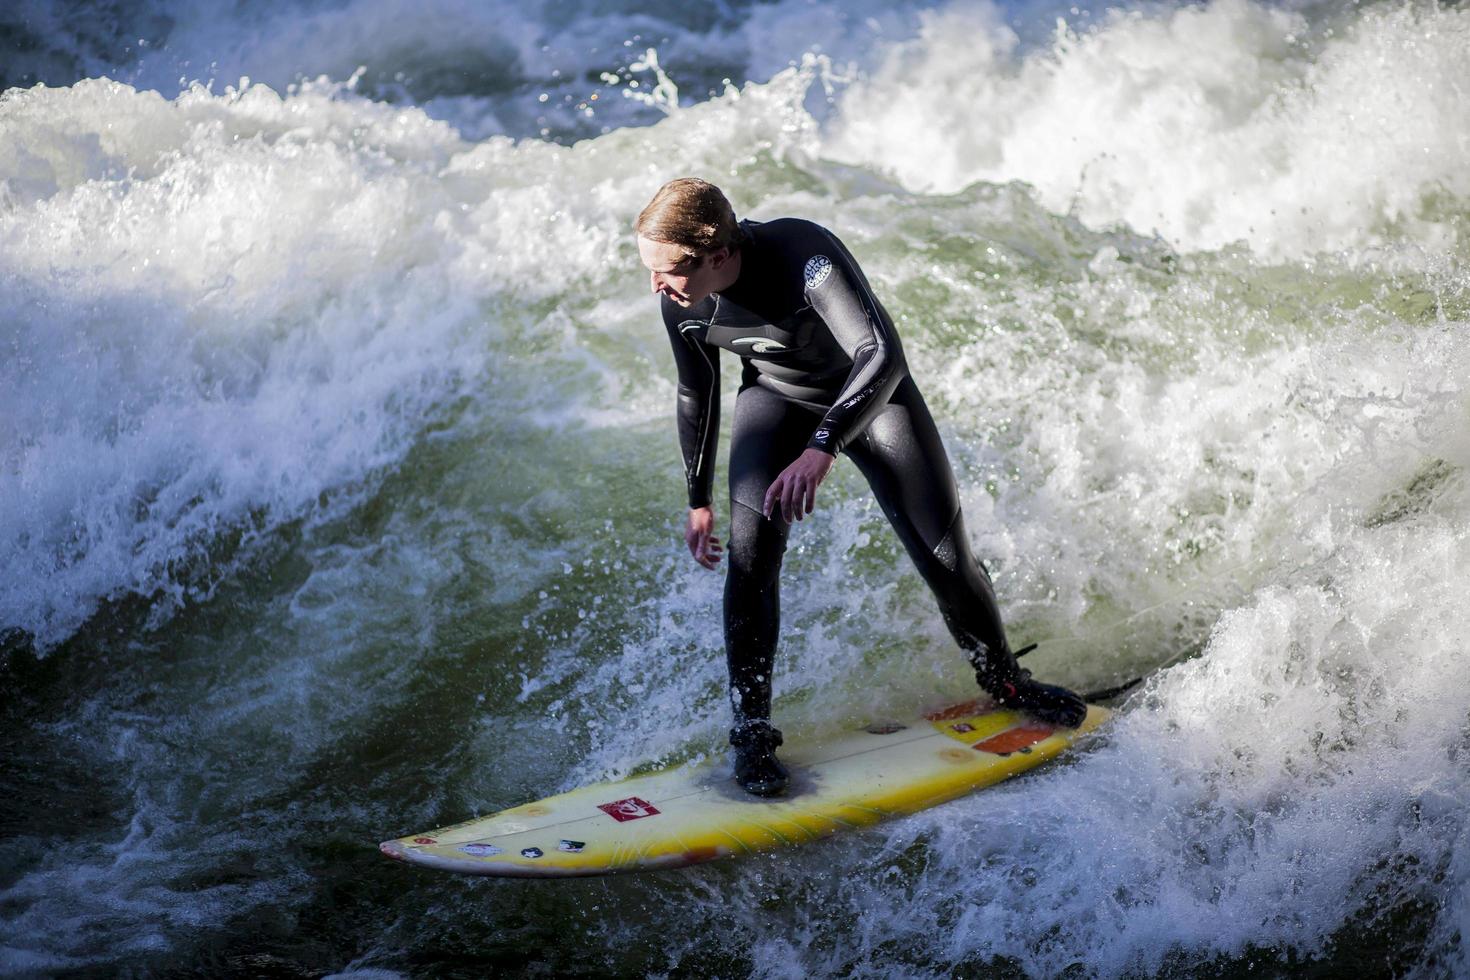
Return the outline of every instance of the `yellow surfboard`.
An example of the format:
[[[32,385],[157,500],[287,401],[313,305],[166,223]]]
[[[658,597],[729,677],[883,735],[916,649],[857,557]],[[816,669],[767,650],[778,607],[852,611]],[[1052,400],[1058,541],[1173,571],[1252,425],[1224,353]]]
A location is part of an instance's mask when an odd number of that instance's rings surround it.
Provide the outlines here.
[[[819,743],[789,743],[779,754],[793,776],[786,795],[768,800],[750,796],[736,786],[724,759],[676,767],[616,782],[592,785],[459,824],[384,842],[379,849],[389,857],[437,869],[472,874],[519,877],[585,876],[683,866],[802,843],[937,805],[1046,762],[1110,716],[1108,709],[1092,704],[1083,725],[1076,730],[1056,729],[982,700],[963,703],[903,721],[877,721]]]

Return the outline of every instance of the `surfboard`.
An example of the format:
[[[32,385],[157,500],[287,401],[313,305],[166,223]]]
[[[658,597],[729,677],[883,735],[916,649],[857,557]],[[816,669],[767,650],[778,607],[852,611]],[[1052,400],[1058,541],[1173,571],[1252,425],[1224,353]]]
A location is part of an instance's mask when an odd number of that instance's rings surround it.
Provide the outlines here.
[[[763,799],[747,795],[732,781],[729,761],[720,759],[665,769],[620,781],[595,784],[455,825],[382,842],[379,849],[388,857],[439,870],[491,876],[551,878],[673,868],[800,844],[941,804],[1045,763],[1109,717],[1109,709],[1093,704],[1079,729],[1056,729],[982,700],[956,704],[907,719],[872,721],[832,737],[808,743],[792,740],[778,753],[793,775],[785,796]]]

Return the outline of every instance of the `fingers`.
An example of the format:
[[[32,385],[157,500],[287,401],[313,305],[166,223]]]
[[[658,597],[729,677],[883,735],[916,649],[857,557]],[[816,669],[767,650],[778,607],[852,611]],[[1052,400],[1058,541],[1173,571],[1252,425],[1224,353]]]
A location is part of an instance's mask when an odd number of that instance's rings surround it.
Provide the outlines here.
[[[818,481],[805,475],[784,473],[772,483],[765,496],[762,511],[767,518],[775,519],[777,512],[786,523],[802,520],[814,511]]]
[[[788,525],[793,519],[792,499],[799,477],[791,473],[789,468],[780,474],[768,489],[763,506],[763,513],[770,519],[775,519],[777,512]]]
[[[783,521],[789,524],[793,519],[792,506],[791,502],[798,478],[783,471],[767,491],[763,511],[768,518],[774,520],[779,516]]]
[[[773,520],[778,509],[782,519],[788,523],[801,520],[814,511],[817,489],[833,465],[832,457],[819,451],[810,449],[780,473],[768,488],[763,501],[762,513]]]
[[[698,563],[708,569],[715,569],[722,556],[722,547],[719,539],[710,533],[690,530],[686,535],[686,542],[691,554]]]
[[[804,482],[799,476],[786,482],[781,495],[781,509],[784,520],[788,523],[803,516],[796,504],[800,497]]]

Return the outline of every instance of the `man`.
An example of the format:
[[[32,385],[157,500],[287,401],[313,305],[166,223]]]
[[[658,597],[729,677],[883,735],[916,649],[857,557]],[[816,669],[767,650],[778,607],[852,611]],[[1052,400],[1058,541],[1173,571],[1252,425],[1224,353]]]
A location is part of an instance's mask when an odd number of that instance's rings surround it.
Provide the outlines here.
[[[998,702],[1060,727],[1077,727],[1087,713],[1083,699],[1063,688],[1037,683],[1019,666],[1006,640],[991,583],[969,548],[950,465],[924,401],[909,374],[892,320],[875,298],[856,261],[829,231],[809,221],[787,218],[766,222],[738,221],[720,188],[701,180],[685,177],[665,184],[637,218],[638,249],[661,304],[678,371],[678,428],[688,487],[687,545],[696,561],[713,570],[723,555],[710,498],[719,421],[718,354],[723,349],[741,357],[742,379],[736,403],[730,460],[730,565],[724,593],[724,626],[734,719],[735,778],[746,791],[763,797],[781,793],[790,776],[774,755],[782,736],[770,723],[772,666],[779,625],[778,576],[791,522],[813,512],[818,488],[842,452],[855,462],[936,598],[947,626],[976,669],[977,682]]]

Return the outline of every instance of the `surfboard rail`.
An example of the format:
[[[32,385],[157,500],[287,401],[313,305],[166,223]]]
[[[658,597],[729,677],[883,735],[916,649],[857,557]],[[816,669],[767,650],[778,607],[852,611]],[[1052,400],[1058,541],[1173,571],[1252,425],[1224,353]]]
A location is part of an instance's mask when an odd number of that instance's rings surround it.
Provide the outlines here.
[[[678,766],[611,783],[598,783],[442,828],[382,842],[379,850],[390,858],[438,870],[490,876],[540,878],[585,876],[684,867],[722,858],[800,844],[935,806],[998,782],[1051,760],[1111,716],[1107,708],[1093,704],[1079,729],[1056,729],[982,699],[952,705],[903,721],[881,720],[815,743],[790,742],[780,754],[793,776],[786,795],[767,799],[750,796],[735,786],[725,760]]]

